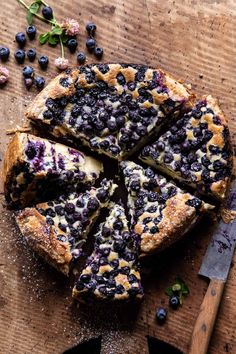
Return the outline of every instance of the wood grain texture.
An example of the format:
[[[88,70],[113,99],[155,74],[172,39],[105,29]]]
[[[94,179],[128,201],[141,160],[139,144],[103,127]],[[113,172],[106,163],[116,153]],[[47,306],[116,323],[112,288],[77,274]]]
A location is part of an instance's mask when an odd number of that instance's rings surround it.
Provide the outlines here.
[[[33,254],[22,240],[11,217],[11,213],[1,206],[0,235],[0,354],[57,354],[76,343],[96,335],[103,334],[103,354],[147,354],[146,335],[153,336],[171,343],[186,353],[188,351],[191,335],[208,283],[197,275],[202,259],[211,236],[213,221],[205,220],[184,240],[171,249],[143,264],[143,281],[146,293],[145,298],[139,309],[132,312],[124,309],[121,313],[108,309],[108,311],[77,308],[71,301],[71,283],[46,265]],[[127,1],[89,0],[85,1],[73,0],[50,0],[57,18],[71,17],[79,19],[81,26],[81,33],[79,37],[79,50],[84,50],[86,35],[84,26],[87,21],[92,20],[97,24],[97,41],[105,49],[104,61],[142,63],[157,67],[161,67],[187,82],[200,95],[209,93],[218,98],[228,119],[233,140],[236,133],[236,109],[235,100],[236,78],[236,2],[232,0],[133,0]],[[13,128],[24,121],[23,113],[27,104],[35,95],[35,91],[27,92],[24,87],[21,73],[22,65],[16,65],[12,56],[6,66],[10,69],[11,78],[6,87],[0,90],[1,125],[0,157],[3,155],[8,138],[5,134],[5,129]],[[233,264],[231,269],[208,353],[211,354],[236,353],[236,269]],[[25,12],[15,0],[9,0],[1,3],[0,44],[9,45],[12,54],[16,48],[14,40],[15,33],[26,28]],[[155,311],[158,306],[168,306],[168,299],[164,294],[164,289],[173,282],[176,276],[183,277],[190,289],[190,294],[179,311],[169,310],[167,322],[164,326],[157,326],[155,319]],[[52,63],[55,58],[60,55],[59,48],[51,48],[39,45],[35,41],[27,43],[27,48],[36,47],[38,54],[47,54],[50,58],[49,68],[46,74],[39,69],[37,62],[33,64],[37,73],[43,74],[48,82],[57,72]],[[46,30],[46,26],[36,21],[39,34]],[[72,65],[76,65],[76,58],[66,51]],[[93,56],[88,55],[88,63],[95,62]]]
[[[192,335],[191,340],[190,348],[188,354],[206,354],[208,350],[209,343],[214,326],[223,292],[224,288],[225,282],[213,279],[210,282],[202,303],[200,309],[200,311],[195,324]]]

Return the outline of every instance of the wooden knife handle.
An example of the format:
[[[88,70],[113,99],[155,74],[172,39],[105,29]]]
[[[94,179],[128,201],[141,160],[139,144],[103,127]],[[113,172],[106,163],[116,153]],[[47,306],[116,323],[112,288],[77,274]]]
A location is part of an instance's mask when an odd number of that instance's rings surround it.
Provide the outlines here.
[[[191,339],[189,354],[206,354],[213,329],[218,310],[221,299],[223,292],[225,282],[218,280],[210,280],[210,282],[206,293],[200,308],[200,311],[195,324]]]

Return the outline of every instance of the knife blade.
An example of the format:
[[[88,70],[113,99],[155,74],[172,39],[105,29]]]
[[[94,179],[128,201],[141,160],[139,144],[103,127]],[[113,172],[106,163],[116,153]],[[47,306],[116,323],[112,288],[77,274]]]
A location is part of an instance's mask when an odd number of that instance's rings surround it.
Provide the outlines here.
[[[209,278],[210,282],[201,306],[200,311],[195,324],[191,339],[189,354],[206,354],[220,303],[225,283],[227,279],[236,244],[236,218],[231,222],[226,224],[222,218],[219,223],[205,254],[199,271],[199,275]],[[224,208],[235,211],[236,209],[236,181],[235,179],[231,186],[227,200]]]

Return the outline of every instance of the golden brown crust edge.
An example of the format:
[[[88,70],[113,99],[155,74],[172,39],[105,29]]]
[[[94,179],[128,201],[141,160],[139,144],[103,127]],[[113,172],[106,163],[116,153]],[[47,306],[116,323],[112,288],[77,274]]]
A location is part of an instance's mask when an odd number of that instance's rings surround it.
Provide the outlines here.
[[[41,256],[50,264],[65,275],[68,275],[70,266],[70,263],[72,259],[69,243],[65,242],[61,242],[57,239],[57,235],[55,227],[47,224],[45,217],[38,212],[35,208],[27,208],[22,211],[16,216],[16,221],[22,234],[25,238],[28,243],[32,248],[35,251]],[[64,234],[61,230],[59,234]]]
[[[78,69],[71,69],[70,73],[68,73],[64,72],[58,75],[50,81],[46,87],[37,95],[33,101],[28,107],[25,113],[26,117],[33,120],[37,118],[43,107],[47,98],[50,97],[53,99],[58,98],[64,96],[68,96],[75,92],[75,88],[74,84],[77,79],[79,73]],[[68,87],[64,87],[60,84],[60,80],[64,78],[68,78],[70,81],[70,83]]]
[[[23,144],[23,139],[24,139],[26,135],[21,133],[16,133],[8,145],[4,156],[3,165],[2,176],[4,183],[5,184],[10,176],[9,176],[13,166],[15,166],[18,162],[23,161],[23,152],[22,148]]]
[[[186,200],[188,200],[189,195],[187,194],[185,195],[177,195],[167,200],[166,208],[163,211],[163,217],[161,221],[158,226],[159,232],[155,234],[146,233],[142,233],[142,227],[138,224],[134,227],[137,234],[141,236],[141,256],[155,253],[160,251],[168,247],[183,237],[186,233],[195,223],[198,219],[200,215],[196,214],[196,212],[194,208],[185,204]],[[143,216],[144,218],[150,215],[146,212]]]
[[[64,96],[68,96],[75,91],[74,83],[78,80],[85,88],[90,86],[86,81],[83,74],[79,75],[80,73],[79,68],[73,68],[70,73],[64,72],[58,75],[50,81],[48,85],[40,92],[29,106],[25,113],[26,117],[33,120],[36,119],[42,110],[46,100],[49,97],[53,99],[58,98]],[[191,104],[194,96],[186,86],[181,82],[175,79],[173,76],[161,69],[157,68],[153,69],[149,68],[153,70],[157,70],[163,73],[165,79],[165,83],[169,88],[173,98],[180,99],[184,99]],[[110,70],[104,74],[99,71],[96,64],[91,64],[94,68],[98,79],[103,80],[110,85],[114,85],[116,82],[116,75],[120,70],[128,80],[133,82],[136,70],[132,67],[125,68],[121,68],[121,64],[117,63],[110,63]],[[62,78],[66,78],[70,79],[70,84],[67,88],[60,85],[60,81]]]
[[[226,196],[230,183],[230,177],[227,177],[222,180],[217,181],[212,183],[211,188],[212,192],[222,201]],[[222,123],[222,125],[228,128],[228,121],[225,115],[221,109],[219,103],[218,99],[215,98],[210,95],[206,95],[208,96],[204,96],[208,103],[213,109],[214,111],[219,117]],[[230,133],[227,138],[227,142],[225,143],[229,146],[230,156],[230,157],[228,161],[229,164],[231,169],[231,173],[232,173],[233,165],[233,151],[231,138]]]

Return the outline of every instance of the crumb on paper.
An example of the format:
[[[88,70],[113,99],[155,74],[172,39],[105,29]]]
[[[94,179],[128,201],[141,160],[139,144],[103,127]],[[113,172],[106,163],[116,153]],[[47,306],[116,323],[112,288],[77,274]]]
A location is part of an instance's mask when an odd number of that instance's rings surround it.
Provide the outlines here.
[[[7,135],[15,134],[17,132],[29,132],[31,131],[31,127],[29,126],[22,126],[22,127],[17,125],[16,128],[11,129],[7,129],[6,132]]]
[[[236,215],[236,211],[228,209],[222,208],[221,212],[220,213],[221,218],[222,218],[225,223],[229,223],[233,221],[235,219]]]

